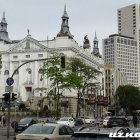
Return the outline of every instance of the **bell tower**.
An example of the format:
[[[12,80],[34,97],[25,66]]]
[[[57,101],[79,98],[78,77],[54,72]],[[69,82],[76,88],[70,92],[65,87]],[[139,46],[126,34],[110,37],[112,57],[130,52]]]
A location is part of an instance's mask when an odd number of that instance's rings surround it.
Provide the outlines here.
[[[67,36],[72,39],[73,39],[73,35],[70,33],[69,28],[68,22],[69,18],[66,10],[66,4],[64,7],[64,11],[62,16],[62,20],[61,29],[59,33],[58,32],[57,37],[60,37]]]
[[[0,40],[7,42],[5,43],[10,43],[11,42],[8,36],[7,27],[8,24],[7,23],[5,17],[5,12],[3,12],[3,16],[1,21],[0,24]]]
[[[96,31],[95,33],[95,36],[93,42],[93,49],[92,54],[93,54],[98,57],[101,57],[98,46],[98,40],[96,35]]]

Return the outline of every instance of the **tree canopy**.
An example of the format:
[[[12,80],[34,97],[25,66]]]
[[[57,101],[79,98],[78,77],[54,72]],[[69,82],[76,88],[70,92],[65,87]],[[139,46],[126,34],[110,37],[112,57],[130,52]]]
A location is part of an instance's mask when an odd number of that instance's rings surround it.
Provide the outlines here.
[[[119,86],[116,92],[118,100],[118,103],[120,107],[123,107],[127,109],[128,113],[130,113],[135,110],[140,109],[140,92],[138,88],[139,87],[135,87],[131,85],[121,85],[123,86]]]
[[[79,58],[74,57],[68,58],[66,60],[66,66],[65,68],[61,68],[60,65],[60,55],[62,54],[53,54],[51,57],[55,59],[50,59],[45,62],[43,67],[44,71],[43,73],[49,78],[51,83],[50,90],[49,94],[56,96],[59,94],[61,88],[62,89],[66,89],[70,90],[73,89],[77,90],[77,95],[78,101],[79,103],[80,93],[81,91],[82,93],[86,92],[87,85],[89,87],[93,87],[93,85],[95,89],[96,85],[93,81],[93,79],[97,79],[97,77],[101,72],[92,66],[87,64],[86,63],[85,61]],[[60,96],[59,98],[55,98],[55,99],[59,100]],[[60,102],[58,100],[58,103],[57,104]],[[90,84],[89,82],[90,80]],[[54,90],[55,88],[55,92]]]

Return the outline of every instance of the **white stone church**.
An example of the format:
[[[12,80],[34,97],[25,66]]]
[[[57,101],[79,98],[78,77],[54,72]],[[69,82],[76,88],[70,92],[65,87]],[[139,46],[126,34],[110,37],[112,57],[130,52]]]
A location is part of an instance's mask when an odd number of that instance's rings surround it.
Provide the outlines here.
[[[62,16],[62,20],[61,29],[54,39],[50,40],[39,41],[33,38],[30,34],[29,29],[27,35],[27,36],[21,40],[10,40],[8,35],[6,18],[5,17],[5,13],[3,13],[2,21],[0,23],[0,53],[2,56],[2,67],[0,70],[0,95],[1,95],[9,91],[9,90],[8,86],[6,82],[7,78],[11,76],[16,68],[22,64],[28,61],[38,59],[47,58],[50,56],[50,52],[54,51],[60,53],[58,52],[63,53],[67,56],[78,56],[85,59],[85,61],[102,72],[98,78],[96,82],[98,81],[103,88],[102,88],[100,92],[105,95],[104,88],[104,76],[105,71],[104,68],[104,62],[99,52],[98,44],[98,40],[95,33],[95,37],[93,41],[93,47],[90,46],[90,44],[84,44],[81,48],[78,44],[74,39],[74,37],[70,32],[69,28],[68,23],[69,18],[67,14],[66,8],[64,8],[64,12]],[[12,92],[16,93],[18,95],[19,99],[23,101],[27,101],[30,97],[35,96],[46,96],[47,92],[49,88],[49,83],[47,79],[47,78],[40,73],[41,66],[42,68],[43,62],[41,61],[37,61],[23,65],[13,76],[14,80],[14,84],[11,87]],[[70,95],[70,91],[63,91],[63,94],[67,96],[76,96],[76,94],[74,90],[72,95],[71,93]],[[36,91],[35,88],[39,88],[43,87],[46,89],[42,92]]]

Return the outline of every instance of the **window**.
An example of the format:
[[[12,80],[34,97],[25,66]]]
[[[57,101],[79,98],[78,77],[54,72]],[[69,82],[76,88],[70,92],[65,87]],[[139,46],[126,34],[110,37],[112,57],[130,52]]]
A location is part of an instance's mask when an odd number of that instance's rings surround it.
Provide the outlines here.
[[[130,40],[128,40],[128,45],[130,45]]]
[[[124,41],[121,37],[121,44],[125,43],[124,42]]]
[[[111,38],[111,44],[114,43],[114,38]]]
[[[5,70],[4,75],[9,75],[9,70]]]
[[[44,73],[44,69],[40,68],[38,72],[39,74],[43,74]]]
[[[134,41],[132,39],[131,41],[131,45],[133,46],[134,45]]]
[[[64,126],[60,128],[59,131],[59,135],[68,135],[68,132],[65,126]]]
[[[33,71],[29,68],[26,69],[26,70],[28,74],[31,74],[32,72]]]
[[[26,55],[26,58],[30,58],[30,55]]]
[[[124,39],[124,44],[127,44],[127,39]]]
[[[67,132],[68,130],[69,135],[71,135],[75,132],[68,126],[66,126]]]
[[[14,59],[18,58],[18,56],[13,56]]]
[[[117,41],[119,44],[120,42],[120,38],[118,36]]]
[[[38,57],[43,57],[43,54],[38,54]]]
[[[104,41],[105,45],[108,45],[108,39],[105,39]]]

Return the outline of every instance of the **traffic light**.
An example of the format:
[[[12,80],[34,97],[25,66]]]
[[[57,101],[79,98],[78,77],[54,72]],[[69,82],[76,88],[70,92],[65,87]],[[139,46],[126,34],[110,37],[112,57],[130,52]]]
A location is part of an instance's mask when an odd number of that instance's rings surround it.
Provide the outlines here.
[[[3,94],[4,98],[3,98],[5,102],[10,102],[10,93],[7,93]]]
[[[18,98],[16,96],[18,95],[14,93],[12,93],[12,101],[16,100]]]
[[[61,56],[61,68],[65,68],[65,56]]]

